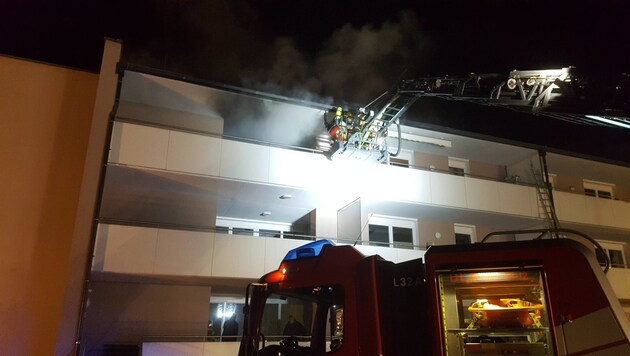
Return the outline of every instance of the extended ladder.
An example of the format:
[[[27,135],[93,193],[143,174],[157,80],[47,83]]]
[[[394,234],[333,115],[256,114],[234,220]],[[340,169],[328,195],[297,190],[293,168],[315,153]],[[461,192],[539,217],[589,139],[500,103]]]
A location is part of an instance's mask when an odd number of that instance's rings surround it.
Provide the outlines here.
[[[548,229],[559,229],[559,221],[555,209],[552,192],[551,183],[546,181],[543,171],[535,169],[534,165],[530,161],[532,174],[535,182],[538,200],[538,205],[539,215],[545,219],[546,224]]]
[[[404,114],[404,112],[420,97],[416,94],[395,93],[391,98],[368,123],[363,131],[363,137],[365,138],[372,133],[380,135],[384,135],[392,124]]]

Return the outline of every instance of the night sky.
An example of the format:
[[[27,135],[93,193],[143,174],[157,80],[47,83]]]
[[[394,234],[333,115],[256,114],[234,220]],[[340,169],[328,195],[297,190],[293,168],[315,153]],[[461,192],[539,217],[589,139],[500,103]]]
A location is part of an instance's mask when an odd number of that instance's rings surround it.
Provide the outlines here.
[[[180,0],[125,1],[121,0],[63,1],[3,0],[0,4],[0,53],[97,72],[100,65],[104,37],[123,40],[125,61],[183,74],[200,79],[246,87],[309,100],[365,103],[397,83],[399,79],[427,75],[482,73],[507,73],[513,69],[547,69],[574,66],[587,75],[605,76],[630,71],[630,7],[625,0],[571,1],[493,0],[415,0],[368,1],[292,0]]]
[[[630,11],[624,0],[575,1],[487,0],[450,1],[446,0],[420,1],[391,0],[375,2],[352,0],[339,1],[244,0],[62,1],[4,0],[0,6],[0,53],[34,59],[98,72],[104,36],[123,40],[129,61],[192,75],[199,78],[239,85],[276,85],[285,89],[306,90],[344,100],[367,100],[395,83],[399,78],[430,74],[505,73],[513,69],[538,69],[574,66],[587,71],[630,71]]]

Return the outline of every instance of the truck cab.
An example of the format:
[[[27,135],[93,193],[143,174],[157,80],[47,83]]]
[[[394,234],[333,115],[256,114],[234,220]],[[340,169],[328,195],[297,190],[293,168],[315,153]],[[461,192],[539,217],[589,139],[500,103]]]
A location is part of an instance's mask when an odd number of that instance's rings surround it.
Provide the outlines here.
[[[424,333],[424,325],[416,320],[425,310],[425,283],[422,277],[422,260],[416,260],[396,265],[377,256],[366,257],[351,246],[336,246],[328,240],[320,240],[290,251],[282,262],[278,270],[269,273],[248,287],[246,308],[247,316],[244,334],[239,355],[383,355],[384,350],[390,350],[390,354],[405,355],[402,350],[414,350],[429,346],[428,339],[420,335]],[[305,335],[295,335],[287,331],[287,324],[292,317],[304,326]]]

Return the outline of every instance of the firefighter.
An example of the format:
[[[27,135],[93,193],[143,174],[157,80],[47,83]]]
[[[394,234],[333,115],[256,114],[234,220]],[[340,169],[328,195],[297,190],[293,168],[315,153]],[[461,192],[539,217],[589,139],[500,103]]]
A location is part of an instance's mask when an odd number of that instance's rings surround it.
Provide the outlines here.
[[[283,331],[283,335],[288,336],[305,336],[307,335],[307,331],[305,327],[291,315],[289,315],[287,324],[286,325]]]

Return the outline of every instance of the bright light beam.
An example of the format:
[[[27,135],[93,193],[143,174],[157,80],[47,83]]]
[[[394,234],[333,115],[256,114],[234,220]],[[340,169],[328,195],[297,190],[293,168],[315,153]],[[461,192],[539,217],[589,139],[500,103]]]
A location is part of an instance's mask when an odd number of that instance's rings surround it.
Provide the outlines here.
[[[599,116],[591,115],[587,115],[585,116],[591,119],[606,123],[613,125],[619,126],[628,129],[630,129],[630,125],[619,121],[614,120]]]

